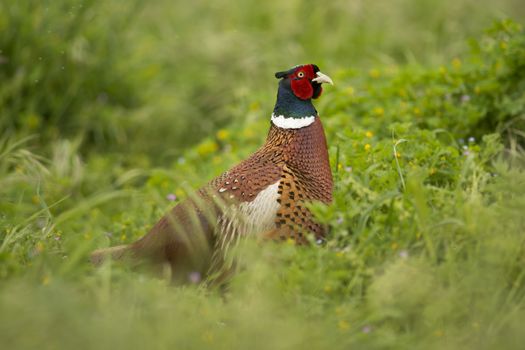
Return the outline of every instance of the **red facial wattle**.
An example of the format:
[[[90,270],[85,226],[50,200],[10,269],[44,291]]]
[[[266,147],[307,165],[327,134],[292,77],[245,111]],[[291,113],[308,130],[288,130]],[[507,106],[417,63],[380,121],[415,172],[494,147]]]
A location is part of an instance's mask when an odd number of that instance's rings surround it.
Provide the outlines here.
[[[312,86],[311,80],[315,78],[315,73],[312,65],[307,65],[297,68],[290,77],[291,79],[291,88],[294,94],[300,99],[305,100],[312,98],[314,94],[314,90]],[[321,93],[314,97],[317,98]]]
[[[310,83],[310,82],[303,78],[304,79],[299,79],[297,80],[292,78],[291,83],[291,88],[294,94],[299,98],[303,100],[306,100],[311,98],[313,94],[313,89]]]

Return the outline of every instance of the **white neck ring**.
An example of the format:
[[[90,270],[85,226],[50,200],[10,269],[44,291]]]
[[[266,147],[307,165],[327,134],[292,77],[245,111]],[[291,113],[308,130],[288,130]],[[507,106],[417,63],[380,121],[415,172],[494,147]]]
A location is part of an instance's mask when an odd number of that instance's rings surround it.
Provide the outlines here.
[[[287,129],[297,129],[305,127],[311,125],[315,120],[315,116],[307,116],[299,118],[295,118],[291,117],[286,118],[282,115],[277,116],[272,113],[271,120],[274,125],[280,128]]]

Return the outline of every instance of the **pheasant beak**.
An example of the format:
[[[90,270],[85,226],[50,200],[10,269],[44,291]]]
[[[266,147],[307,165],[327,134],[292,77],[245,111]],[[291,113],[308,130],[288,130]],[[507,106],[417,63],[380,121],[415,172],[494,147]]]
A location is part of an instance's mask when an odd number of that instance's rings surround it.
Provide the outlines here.
[[[320,84],[324,83],[328,83],[332,85],[334,85],[334,84],[331,78],[328,76],[319,71],[316,73],[317,77],[311,80],[314,82],[316,82]]]

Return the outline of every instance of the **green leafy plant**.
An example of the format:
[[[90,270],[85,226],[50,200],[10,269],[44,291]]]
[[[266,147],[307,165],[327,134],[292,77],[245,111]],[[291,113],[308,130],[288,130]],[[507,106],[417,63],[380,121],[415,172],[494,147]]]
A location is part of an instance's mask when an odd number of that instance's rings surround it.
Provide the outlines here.
[[[337,86],[324,95],[317,105],[330,142],[330,158],[336,185],[333,205],[310,207],[318,219],[331,227],[326,244],[297,247],[292,244],[257,243],[247,238],[234,254],[240,268],[224,291],[198,285],[172,286],[169,281],[111,263],[96,270],[87,263],[88,253],[96,247],[130,242],[143,235],[160,216],[190,191],[246,156],[262,143],[269,120],[262,118],[258,93],[231,109],[238,122],[216,130],[196,144],[174,153],[164,167],[155,167],[156,155],[130,150],[128,156],[87,146],[86,135],[47,138],[11,115],[32,110],[33,102],[57,91],[32,91],[10,79],[1,89],[4,98],[7,91],[18,91],[1,102],[8,132],[0,136],[0,334],[5,348],[220,348],[229,349],[340,348],[521,349],[525,308],[524,238],[525,180],[522,124],[524,112],[524,30],[516,23],[501,20],[470,46],[471,50],[441,67],[385,63],[371,70],[343,69],[336,76]],[[49,114],[45,132],[84,120],[86,131],[95,126],[107,133],[108,124],[86,117],[95,91],[123,73],[109,60],[106,65],[87,65],[106,78],[91,81],[84,100],[74,94],[55,101],[77,100],[67,108],[75,120],[65,122],[66,114]],[[132,120],[148,112],[134,105],[134,90],[147,70],[112,87],[124,99],[96,110],[110,119],[120,120],[122,110],[133,109]],[[5,4],[0,13],[0,27],[17,17],[26,26],[40,17],[25,14],[29,5]],[[82,24],[101,3],[88,1],[82,18],[56,21],[70,38],[86,29]],[[68,79],[89,80],[81,71],[64,78],[51,74],[61,62],[55,61],[45,78],[63,85]],[[265,11],[247,17],[257,28],[274,20]],[[39,41],[36,34],[26,28],[25,37],[1,31],[0,37]],[[145,135],[124,127],[124,135]],[[34,50],[48,50],[42,42]],[[38,137],[21,137],[29,133],[38,133]]]

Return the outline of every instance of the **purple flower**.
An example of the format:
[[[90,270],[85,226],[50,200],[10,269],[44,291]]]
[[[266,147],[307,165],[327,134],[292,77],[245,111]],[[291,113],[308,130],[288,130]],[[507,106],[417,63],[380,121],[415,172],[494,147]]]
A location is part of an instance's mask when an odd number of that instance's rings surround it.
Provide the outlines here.
[[[401,250],[399,253],[399,257],[403,259],[407,259],[409,255],[408,251],[406,250]]]
[[[175,194],[171,193],[167,195],[166,198],[169,201],[174,201],[178,198],[177,197]]]
[[[463,155],[466,156],[470,155],[470,152],[467,150],[463,152]]]
[[[338,216],[337,221],[336,219],[337,224],[341,224],[345,221],[344,220],[342,216]]]
[[[470,96],[465,94],[466,95],[462,95],[461,100],[464,104],[465,103],[471,100]]]
[[[352,167],[351,166],[347,166],[346,168],[345,166],[345,171],[350,173],[351,171],[352,173]]]
[[[373,328],[369,325],[367,325],[363,327],[362,330],[363,333],[367,334],[371,332],[372,332]]]
[[[188,278],[191,283],[196,284],[200,282],[202,278],[200,272],[195,272],[197,271],[189,273]]]

